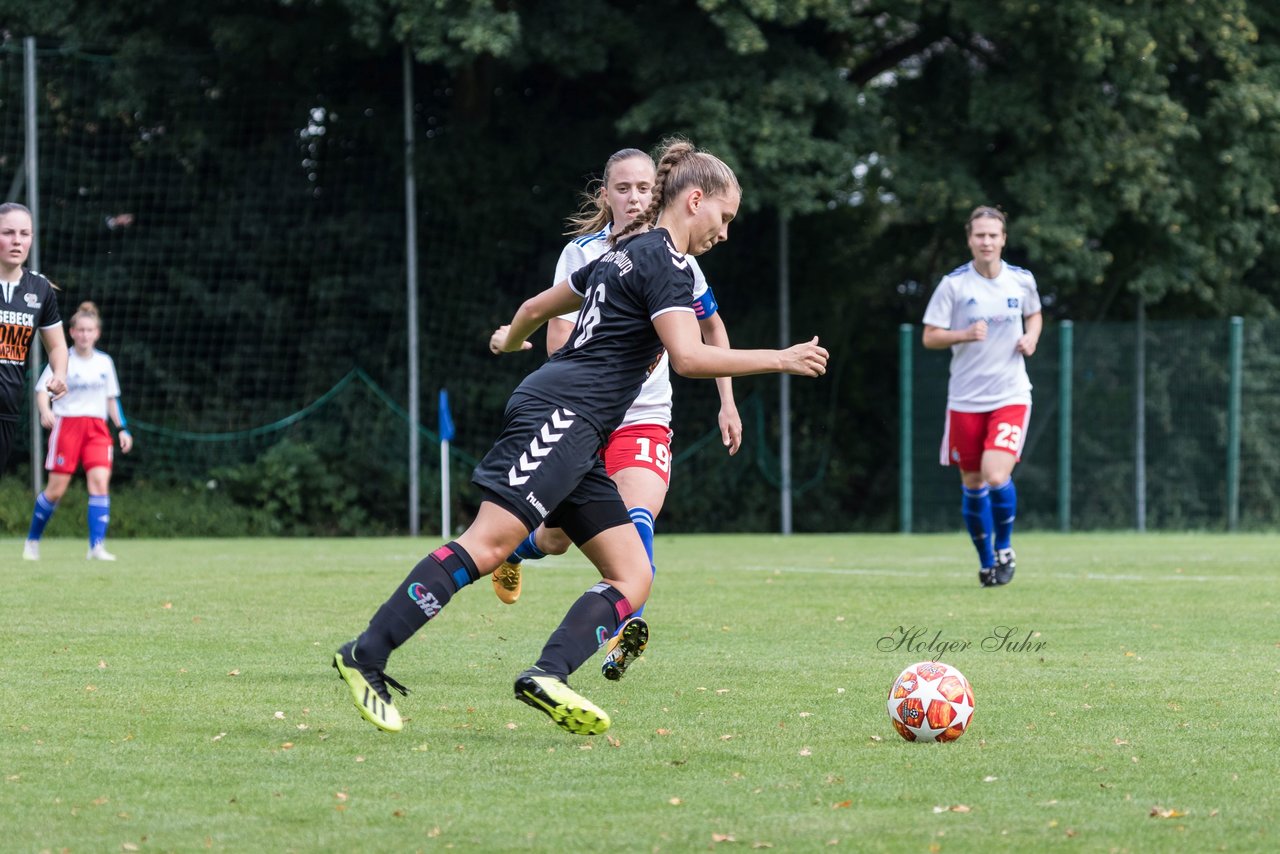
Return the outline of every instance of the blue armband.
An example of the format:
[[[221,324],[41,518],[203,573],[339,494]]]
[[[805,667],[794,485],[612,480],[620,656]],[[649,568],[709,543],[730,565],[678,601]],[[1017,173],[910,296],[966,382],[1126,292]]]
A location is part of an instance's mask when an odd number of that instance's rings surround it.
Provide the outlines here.
[[[705,319],[715,314],[718,309],[718,305],[709,284],[707,290],[699,297],[694,300],[693,305],[696,316],[699,320]]]

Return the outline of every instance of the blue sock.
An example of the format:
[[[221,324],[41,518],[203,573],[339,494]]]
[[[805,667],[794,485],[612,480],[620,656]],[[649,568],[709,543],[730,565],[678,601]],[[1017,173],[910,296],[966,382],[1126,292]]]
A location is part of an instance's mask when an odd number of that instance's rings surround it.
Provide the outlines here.
[[[526,559],[536,560],[545,557],[545,553],[540,550],[536,544],[535,538],[536,528],[517,546],[515,550],[508,558],[508,562],[515,564],[519,564]]]
[[[90,548],[94,548],[101,544],[105,541],[110,515],[110,495],[90,495],[88,499],[87,516]]]
[[[653,555],[654,517],[646,508],[637,507],[629,509],[629,515],[638,532],[645,547],[650,564],[652,573],[656,576],[656,568]],[[643,604],[631,616],[640,617],[645,609]]]
[[[985,485],[978,489],[963,488],[962,513],[966,525],[978,554],[982,568],[992,567],[996,564],[991,537],[993,527],[992,514],[992,504],[988,489]]]
[[[1017,507],[1017,494],[1012,478],[1000,487],[991,487],[989,491],[994,524],[994,546],[997,551],[1011,548],[1011,539]]]
[[[27,539],[39,541],[47,524],[57,507],[57,502],[50,502],[42,491],[37,496],[35,500],[31,522]]]

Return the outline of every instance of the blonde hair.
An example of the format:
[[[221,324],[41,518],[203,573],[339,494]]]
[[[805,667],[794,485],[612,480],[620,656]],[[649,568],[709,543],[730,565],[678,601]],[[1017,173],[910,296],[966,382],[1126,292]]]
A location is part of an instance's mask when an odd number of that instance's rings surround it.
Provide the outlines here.
[[[613,165],[634,158],[643,158],[653,167],[653,159],[646,153],[636,148],[625,148],[614,153],[607,159],[602,178],[593,180],[582,194],[582,201],[578,212],[567,219],[565,224],[570,228],[563,234],[574,237],[585,236],[599,231],[614,220],[614,215],[607,202],[607,190]]]
[[[708,152],[699,150],[685,138],[675,137],[664,141],[658,161],[657,172],[650,205],[623,231],[612,235],[613,242],[645,225],[656,222],[669,196],[673,198],[690,188],[699,188],[708,196],[721,196],[732,190],[741,193],[741,188],[735,174],[723,161]]]
[[[967,236],[972,234],[972,225],[975,220],[982,218],[992,218],[1001,222],[1003,230],[1007,231],[1007,218],[1005,213],[994,207],[990,206],[978,206],[971,213],[967,219],[965,228]]]
[[[101,316],[96,304],[91,301],[84,301],[79,306],[77,310],[71,317],[71,325],[73,328],[80,319],[90,319],[101,329]]]

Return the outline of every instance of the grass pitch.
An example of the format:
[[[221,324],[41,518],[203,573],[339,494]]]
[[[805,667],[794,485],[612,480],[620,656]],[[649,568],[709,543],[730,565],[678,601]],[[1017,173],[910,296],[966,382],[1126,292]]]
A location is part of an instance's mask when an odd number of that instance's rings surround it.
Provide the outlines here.
[[[114,540],[118,564],[86,563],[80,540],[49,540],[40,563],[22,562],[20,541],[9,541],[0,613],[5,639],[0,698],[0,810],[5,851],[697,850],[1016,851],[1269,851],[1280,847],[1271,819],[1280,809],[1274,778],[1280,641],[1276,537],[1259,535],[1020,535],[1017,579],[1007,588],[980,590],[968,539],[959,532],[943,536],[660,536],[650,649],[619,684],[600,678],[598,655],[573,677],[574,687],[611,712],[615,725],[604,737],[572,737],[512,698],[512,683],[595,573],[577,553],[530,565],[521,602],[503,607],[482,579],[394,656],[388,671],[415,691],[398,702],[408,722],[400,735],[381,734],[361,719],[328,664],[334,648],[354,635],[433,540]],[[895,735],[884,708],[887,691],[902,666],[936,656],[960,668],[973,684],[977,707],[969,732],[952,744],[908,744]]]

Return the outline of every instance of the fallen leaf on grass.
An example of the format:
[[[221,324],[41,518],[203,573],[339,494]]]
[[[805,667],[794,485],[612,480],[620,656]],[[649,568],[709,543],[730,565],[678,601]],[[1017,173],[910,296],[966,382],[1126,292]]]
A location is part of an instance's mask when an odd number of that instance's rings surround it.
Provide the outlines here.
[[[656,730],[656,734],[662,736],[666,736],[670,735],[672,731],[669,729],[664,728],[660,728]]]
[[[227,676],[234,677],[239,676],[241,672],[239,669],[233,669],[226,674]]]
[[[712,833],[712,840],[714,843],[729,842],[736,842],[736,838],[731,834],[726,834]]]
[[[215,742],[222,740],[227,734],[226,732],[221,732],[212,738],[212,741]]]
[[[103,670],[107,669],[107,665],[104,659],[98,662],[98,669]]]
[[[996,776],[989,775],[983,778],[982,782],[987,783],[994,782],[1000,779]]]
[[[668,799],[668,803],[673,806],[678,806],[683,804],[683,799],[676,797]]]
[[[722,741],[726,741],[731,740],[734,736],[731,734],[723,734],[718,738]]]
[[[618,749],[621,745],[621,740],[613,735],[609,735],[606,737],[610,746]]]
[[[813,755],[811,749],[806,746],[799,751],[799,755],[806,757]]]
[[[1150,811],[1149,817],[1154,817],[1166,819],[1186,817],[1187,812],[1174,809],[1168,809],[1158,806],[1153,806]]]
[[[971,807],[961,804],[946,806],[948,805],[934,806],[932,812],[938,814],[946,812],[965,813],[971,812]]]
[[[848,808],[852,806],[852,800],[847,800],[832,804],[832,809]]]
[[[282,711],[276,711],[273,716],[276,719],[281,720],[285,719],[285,713]]]

